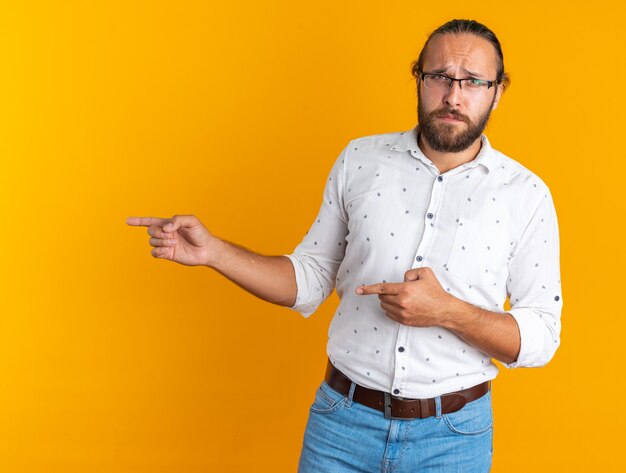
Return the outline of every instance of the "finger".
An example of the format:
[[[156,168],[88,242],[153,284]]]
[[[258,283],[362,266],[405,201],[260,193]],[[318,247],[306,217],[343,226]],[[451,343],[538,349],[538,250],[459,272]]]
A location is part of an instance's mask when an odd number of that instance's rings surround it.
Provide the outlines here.
[[[169,219],[150,217],[129,217],[125,220],[127,224],[133,226],[157,226],[162,227],[170,221]]]
[[[398,295],[379,294],[378,297],[381,302],[398,307],[402,307]]]
[[[419,279],[419,269],[422,269],[420,268],[415,268],[405,272],[404,276],[404,280],[405,282],[412,281]]]
[[[370,285],[365,285],[361,286],[356,289],[356,293],[361,295],[380,294],[397,294],[400,288],[401,284],[399,283],[380,283],[376,284]]]
[[[167,233],[163,231],[162,227],[155,226],[151,226],[149,227],[148,228],[147,233],[151,236],[158,238],[167,239],[172,239],[174,238],[172,233]]]
[[[170,221],[163,226],[164,232],[173,232],[177,230],[181,227],[191,228],[197,225],[199,221],[194,215],[175,215]]]
[[[432,274],[432,269],[429,267],[421,267],[415,268],[409,270],[405,272],[404,279],[405,282],[414,281],[428,277],[429,274]]]
[[[176,240],[165,239],[155,238],[150,238],[149,243],[151,246],[156,247],[168,247],[176,245]]]
[[[386,302],[381,302],[381,307],[387,316],[394,320],[398,320],[399,316],[399,308],[393,305],[385,303]]]
[[[151,250],[151,255],[156,258],[168,258],[168,255],[171,250],[167,248],[160,247],[156,247]]]

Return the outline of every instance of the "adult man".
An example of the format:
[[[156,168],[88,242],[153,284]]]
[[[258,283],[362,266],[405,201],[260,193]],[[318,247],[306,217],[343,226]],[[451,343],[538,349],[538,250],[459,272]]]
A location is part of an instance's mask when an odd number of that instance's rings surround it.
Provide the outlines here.
[[[207,264],[259,297],[310,315],[335,287],[341,301],[329,328],[327,374],[312,405],[300,462],[300,472],[355,471],[483,472],[490,469],[492,437],[490,382],[498,373],[492,357],[513,366],[541,366],[550,360],[559,344],[561,306],[558,227],[549,189],[535,174],[492,148],[482,133],[508,82],[499,41],[491,31],[476,21],[454,20],[432,32],[412,70],[417,80],[419,126],[408,132],[374,136],[353,140],[342,152],[331,171],[318,217],[300,245],[288,256],[265,257],[214,238],[194,216],[176,216],[171,219],[131,218],[129,224],[149,226],[153,255],[186,264]],[[502,311],[508,294],[512,309]]]

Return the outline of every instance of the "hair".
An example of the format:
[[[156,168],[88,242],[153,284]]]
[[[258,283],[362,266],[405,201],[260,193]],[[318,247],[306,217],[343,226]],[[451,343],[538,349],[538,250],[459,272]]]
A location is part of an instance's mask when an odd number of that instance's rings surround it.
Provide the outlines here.
[[[503,54],[501,45],[494,32],[482,24],[474,20],[460,19],[454,19],[440,26],[431,33],[425,43],[421,51],[417,60],[412,63],[412,74],[415,79],[419,80],[422,70],[424,59],[425,50],[432,39],[437,35],[452,34],[458,35],[461,34],[472,34],[478,37],[483,38],[490,42],[494,46],[498,58],[496,82],[503,85],[505,89],[510,85],[510,79],[504,68]]]

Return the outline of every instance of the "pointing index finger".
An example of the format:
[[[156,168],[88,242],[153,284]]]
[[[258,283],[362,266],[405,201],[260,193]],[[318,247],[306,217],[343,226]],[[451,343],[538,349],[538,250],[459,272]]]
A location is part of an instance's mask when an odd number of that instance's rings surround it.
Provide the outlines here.
[[[169,222],[169,219],[158,218],[152,217],[129,217],[125,220],[127,224],[133,226],[158,226],[162,227]]]
[[[390,295],[394,295],[398,293],[398,288],[399,284],[395,283],[376,283],[378,284],[366,285],[361,286],[356,289],[356,293],[360,295],[383,294]]]

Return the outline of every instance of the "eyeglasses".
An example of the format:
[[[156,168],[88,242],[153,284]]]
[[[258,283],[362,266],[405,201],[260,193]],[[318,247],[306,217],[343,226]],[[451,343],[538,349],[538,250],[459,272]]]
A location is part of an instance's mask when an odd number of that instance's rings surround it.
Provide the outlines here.
[[[429,73],[421,73],[420,77],[427,89],[435,90],[440,92],[444,92],[451,88],[454,81],[458,81],[462,91],[473,94],[490,89],[497,81],[492,81],[470,78],[460,79],[449,77],[443,74]]]

